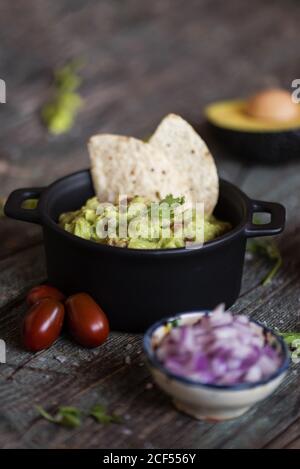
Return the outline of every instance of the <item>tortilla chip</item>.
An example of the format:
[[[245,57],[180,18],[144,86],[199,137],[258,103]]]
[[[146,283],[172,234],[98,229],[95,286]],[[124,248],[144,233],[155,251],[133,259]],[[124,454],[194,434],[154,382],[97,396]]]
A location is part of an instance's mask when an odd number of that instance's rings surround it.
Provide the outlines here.
[[[166,154],[158,148],[131,137],[122,136],[107,134],[100,134],[91,137],[88,146],[91,163],[91,172],[95,190],[97,197],[101,201],[115,202],[119,195],[126,195],[130,197],[137,195],[146,197],[154,201],[164,197],[171,193],[177,196],[184,194],[187,190],[182,183],[180,175],[170,162]]]
[[[163,150],[168,157],[170,166],[175,167],[181,176],[183,187],[187,187],[190,194],[186,197],[194,202],[204,202],[204,209],[205,213],[210,215],[213,211],[217,202],[219,193],[219,184],[217,171],[214,160],[205,143],[191,125],[179,116],[174,114],[168,114],[161,122],[149,141],[150,144],[158,149]]]

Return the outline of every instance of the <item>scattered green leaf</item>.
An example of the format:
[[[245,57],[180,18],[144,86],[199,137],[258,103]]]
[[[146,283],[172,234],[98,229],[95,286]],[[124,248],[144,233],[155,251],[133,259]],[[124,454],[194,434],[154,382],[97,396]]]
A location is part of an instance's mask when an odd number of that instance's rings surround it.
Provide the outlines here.
[[[173,197],[173,195],[172,194],[168,194],[164,199],[162,199],[160,203],[162,204],[164,203],[170,206],[170,207],[175,204],[183,205],[185,201],[185,197],[184,196],[180,197]]]
[[[263,286],[269,285],[275,277],[280,269],[282,265],[282,257],[279,249],[277,245],[273,239],[269,239],[265,240],[252,240],[248,241],[247,247],[247,251],[252,253],[252,254],[260,256],[265,258],[273,262],[273,267],[265,277],[262,282]]]
[[[300,341],[300,332],[283,332],[285,333],[280,333],[280,334],[283,338],[288,346],[291,347],[292,347],[295,340]]]
[[[262,214],[258,213],[255,213],[252,220],[253,224],[261,225],[265,223],[263,219]]]
[[[170,327],[173,328],[178,327],[179,325],[179,320],[177,319],[173,319],[175,320],[171,320],[169,323]]]
[[[36,409],[43,418],[49,421],[54,423],[58,423],[56,417],[54,417],[45,410],[42,406],[38,405],[37,404]]]
[[[104,424],[117,423],[121,423],[121,417],[115,414],[108,414],[104,406],[100,404],[96,404],[90,411],[89,415],[93,417],[98,423]]]
[[[52,415],[48,412],[41,406],[36,406],[36,409],[43,418],[48,421],[55,424],[70,428],[76,428],[80,426],[83,414],[79,408],[68,406],[60,406],[56,414]],[[94,418],[98,423],[104,424],[117,423],[121,423],[122,421],[121,417],[113,413],[109,414],[103,405],[99,404],[93,406],[89,412],[86,416],[90,416]]]
[[[67,406],[63,406],[59,407],[57,413],[53,416],[46,411],[42,406],[36,406],[37,410],[43,418],[50,422],[64,426],[70,428],[75,428],[81,425],[81,411],[75,407]]]
[[[30,198],[32,199],[27,199],[22,202],[21,207],[22,208],[26,209],[30,209],[32,210],[36,208],[38,203],[38,199],[36,199]]]
[[[81,411],[78,409],[74,407],[70,407],[66,406],[67,407],[60,407],[59,410],[60,423],[65,426],[73,428],[80,426],[81,422]]]
[[[83,63],[75,60],[61,68],[54,71],[54,83],[57,89],[61,92],[68,92],[76,91],[80,86],[82,81],[80,76],[78,75],[78,71]]]
[[[79,63],[74,61],[55,71],[54,74],[54,92],[52,100],[43,106],[41,113],[42,120],[51,134],[60,134],[66,132],[71,129],[78,111],[82,104],[82,100],[77,90],[81,83],[81,79],[78,73]]]
[[[5,200],[2,198],[0,198],[0,218],[1,218],[5,216],[4,211]]]

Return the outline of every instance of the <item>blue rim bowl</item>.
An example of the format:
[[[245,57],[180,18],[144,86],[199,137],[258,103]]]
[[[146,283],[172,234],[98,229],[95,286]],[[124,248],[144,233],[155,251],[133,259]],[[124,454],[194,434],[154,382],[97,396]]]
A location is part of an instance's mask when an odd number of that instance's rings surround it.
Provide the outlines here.
[[[143,342],[143,346],[144,352],[151,366],[159,370],[169,378],[180,382],[187,385],[220,390],[237,391],[250,389],[267,384],[288,370],[290,363],[290,356],[288,348],[285,342],[281,336],[277,334],[271,329],[258,321],[249,318],[250,322],[257,324],[267,333],[271,334],[279,344],[281,348],[283,360],[279,368],[271,375],[267,378],[251,383],[241,383],[233,385],[224,385],[205,383],[189,378],[174,374],[163,365],[158,359],[152,345],[152,337],[155,331],[160,327],[168,325],[169,323],[180,319],[185,315],[198,314],[206,315],[211,313],[209,311],[192,311],[180,313],[174,316],[162,319],[150,326],[144,335]]]

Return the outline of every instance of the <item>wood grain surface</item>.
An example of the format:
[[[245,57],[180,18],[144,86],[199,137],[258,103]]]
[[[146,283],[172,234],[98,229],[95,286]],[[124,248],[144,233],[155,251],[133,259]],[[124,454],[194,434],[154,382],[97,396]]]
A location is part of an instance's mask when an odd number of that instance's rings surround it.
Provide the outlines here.
[[[231,157],[210,137],[202,118],[203,105],[213,100],[244,95],[266,85],[280,85],[289,88],[292,80],[300,75],[299,29],[300,5],[297,1],[261,0],[243,1],[199,0],[153,0],[149,2],[138,0],[38,0],[15,1],[2,0],[0,7],[0,77],[7,82],[7,104],[0,104],[0,197],[6,198],[10,191],[19,187],[46,185],[60,176],[88,166],[86,140],[96,131],[107,131],[143,137],[150,134],[162,116],[172,111],[184,116],[199,128],[216,157],[220,174],[246,191],[251,197],[281,202],[287,207],[288,217],[286,231],[278,238],[284,261],[279,276],[267,287],[261,286],[261,281],[270,267],[269,262],[255,257],[246,261],[241,296],[232,309],[236,313],[242,312],[283,331],[299,328],[300,298],[300,255],[300,162],[278,167],[257,166]],[[7,343],[7,364],[0,364],[0,447],[6,448],[300,448],[300,424],[299,365],[293,365],[287,379],[269,399],[254,407],[240,419],[217,424],[196,421],[175,411],[168,398],[153,385],[141,351],[141,336],[113,333],[107,343],[93,351],[80,348],[66,337],[61,337],[51,349],[35,354],[24,352],[19,339],[20,321],[26,309],[24,297],[28,288],[46,279],[45,266],[40,228],[1,217],[0,222],[0,337]],[[50,95],[51,71],[73,57],[84,60],[82,92],[84,105],[70,133],[52,138],[43,127],[39,117],[40,108]],[[75,405],[87,411],[95,403],[104,403],[108,409],[122,415],[122,424],[101,425],[87,418],[79,429],[70,430],[53,425],[40,418],[35,408],[38,403],[53,413],[59,405]]]

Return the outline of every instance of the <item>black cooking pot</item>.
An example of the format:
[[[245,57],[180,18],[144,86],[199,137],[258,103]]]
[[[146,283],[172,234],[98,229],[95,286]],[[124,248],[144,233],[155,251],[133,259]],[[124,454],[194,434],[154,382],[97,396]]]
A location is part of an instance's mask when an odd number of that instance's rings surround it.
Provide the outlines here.
[[[140,332],[159,319],[184,311],[211,309],[223,301],[229,308],[239,296],[247,237],[277,235],[283,230],[285,222],[285,209],[280,204],[250,200],[247,196],[231,183],[221,180],[219,201],[215,211],[216,216],[232,223],[233,229],[223,236],[207,243],[202,248],[190,249],[183,248],[166,250],[137,250],[104,245],[82,239],[63,230],[57,225],[58,216],[62,213],[80,208],[94,193],[90,172],[83,170],[60,179],[46,188],[19,189],[13,192],[9,197],[4,208],[5,214],[9,217],[42,225],[47,262],[48,282],[68,294],[85,291],[90,294],[102,307],[109,317],[111,327],[116,330]],[[262,225],[253,224],[252,219],[255,212],[265,212],[271,215],[270,223]],[[29,198],[40,198],[37,208],[32,210],[21,208],[22,202]]]

